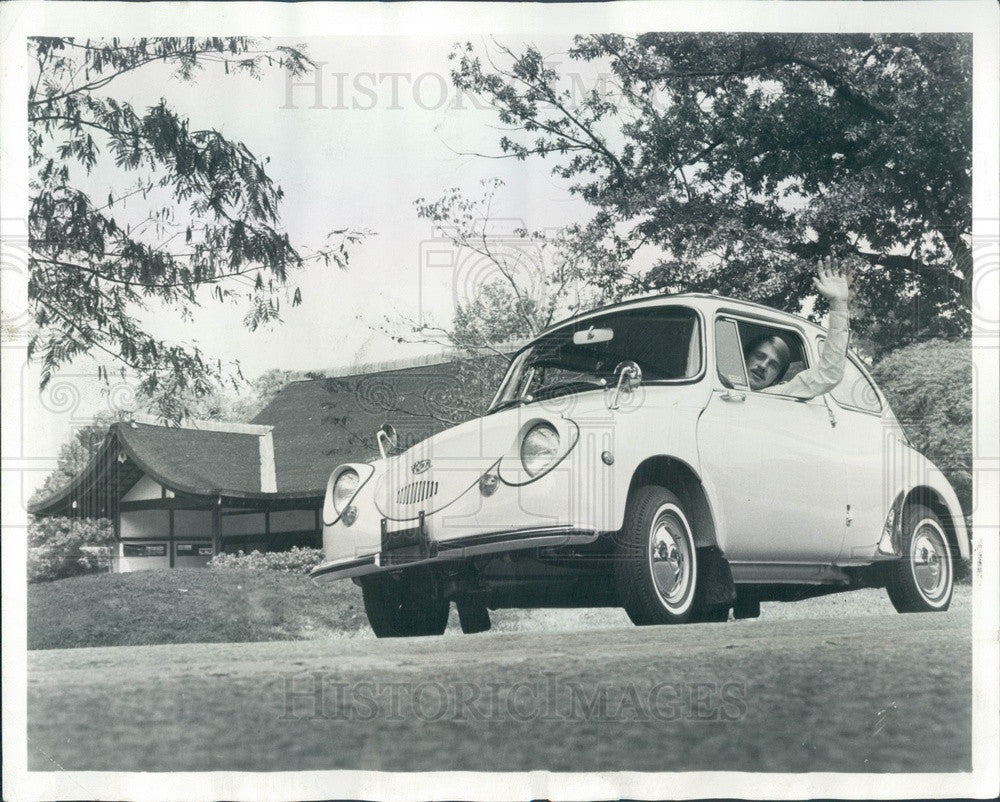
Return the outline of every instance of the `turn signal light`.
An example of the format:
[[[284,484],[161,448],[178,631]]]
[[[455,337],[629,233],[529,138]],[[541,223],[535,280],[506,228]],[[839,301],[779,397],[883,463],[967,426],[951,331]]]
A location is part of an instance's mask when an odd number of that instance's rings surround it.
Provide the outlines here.
[[[492,473],[487,473],[482,476],[479,481],[479,488],[481,493],[485,498],[493,495],[498,487],[499,481],[498,477]]]

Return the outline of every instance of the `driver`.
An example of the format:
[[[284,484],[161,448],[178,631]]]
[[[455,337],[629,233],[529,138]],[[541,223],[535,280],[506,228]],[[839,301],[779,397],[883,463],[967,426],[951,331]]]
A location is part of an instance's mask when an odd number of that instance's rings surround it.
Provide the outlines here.
[[[831,256],[819,261],[813,282],[817,292],[829,302],[829,326],[818,363],[813,367],[800,372],[786,382],[776,383],[785,372],[791,360],[791,350],[787,342],[778,335],[764,336],[752,342],[745,355],[748,378],[752,390],[791,396],[802,399],[808,399],[828,392],[836,387],[842,379],[849,337],[849,323],[848,304],[850,288],[849,276],[843,265]]]

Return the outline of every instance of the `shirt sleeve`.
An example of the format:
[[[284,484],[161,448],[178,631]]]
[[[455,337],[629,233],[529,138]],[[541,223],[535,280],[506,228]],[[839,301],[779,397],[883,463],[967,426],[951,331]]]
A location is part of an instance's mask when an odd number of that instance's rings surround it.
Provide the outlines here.
[[[816,365],[797,374],[787,382],[770,386],[759,392],[786,395],[802,399],[809,399],[827,393],[838,385],[843,376],[849,337],[849,312],[845,309],[831,309],[829,316],[829,325],[827,335],[822,347],[819,360]]]

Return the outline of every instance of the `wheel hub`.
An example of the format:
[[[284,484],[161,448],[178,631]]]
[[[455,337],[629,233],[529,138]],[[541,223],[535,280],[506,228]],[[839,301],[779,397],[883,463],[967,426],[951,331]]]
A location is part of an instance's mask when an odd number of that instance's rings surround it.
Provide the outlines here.
[[[911,555],[914,579],[921,593],[928,599],[935,599],[945,592],[948,578],[948,568],[945,563],[947,556],[944,543],[940,540],[940,534],[930,527],[923,527],[913,536]]]
[[[652,525],[650,539],[650,561],[654,583],[659,594],[668,604],[676,604],[682,601],[690,584],[691,563],[685,534],[679,521],[668,515],[661,515]]]

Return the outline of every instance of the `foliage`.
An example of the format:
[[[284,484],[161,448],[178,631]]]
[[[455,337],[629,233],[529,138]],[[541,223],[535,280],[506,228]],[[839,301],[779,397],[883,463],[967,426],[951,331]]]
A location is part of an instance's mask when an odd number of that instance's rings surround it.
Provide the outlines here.
[[[871,371],[886,394],[893,410],[915,448],[933,461],[951,482],[966,514],[972,511],[972,349],[969,340],[951,341],[933,340],[900,348],[881,359]]]
[[[299,547],[293,547],[289,550],[280,552],[262,552],[255,550],[245,555],[241,550],[235,554],[218,554],[209,561],[209,566],[214,569],[264,571],[278,571],[288,573],[308,573],[324,559],[322,549]]]
[[[53,494],[69,484],[86,466],[92,457],[98,452],[114,419],[110,414],[101,414],[96,416],[91,423],[74,430],[69,440],[62,444],[59,449],[56,467],[46,478],[44,482],[31,496],[29,504]]]
[[[114,524],[108,519],[74,519],[63,517],[46,517],[31,520],[28,527],[27,560],[28,582],[49,581],[84,574],[110,570],[111,556],[111,547],[114,542]]]
[[[832,252],[859,257],[857,328],[879,352],[922,337],[963,335],[968,331],[971,290],[971,36],[951,34],[730,34],[650,33],[636,36],[594,35],[577,37],[568,55],[574,64],[557,71],[534,46],[517,53],[497,43],[479,50],[468,44],[454,52],[453,82],[460,89],[485,99],[507,128],[499,142],[502,157],[553,159],[553,172],[595,208],[594,219],[572,230],[582,252],[591,254],[588,274],[594,284],[618,295],[651,290],[715,290],[796,312],[813,293],[807,272],[816,257]],[[656,262],[644,273],[638,265]]]
[[[142,109],[109,94],[122,80],[144,74],[154,87],[167,77],[188,83],[208,65],[257,77],[265,67],[277,66],[299,75],[311,61],[295,48],[262,49],[256,40],[245,38],[145,38],[128,41],[47,37],[28,40],[33,69],[28,96],[30,274],[28,292],[37,332],[30,341],[28,353],[41,359],[43,388],[58,369],[83,354],[111,356],[122,372],[138,375],[140,393],[156,401],[159,413],[173,420],[189,414],[184,399],[206,397],[225,376],[240,375],[206,356],[197,346],[164,341],[143,328],[137,313],[151,304],[178,309],[187,321],[209,291],[218,301],[247,301],[245,324],[252,330],[279,318],[281,298],[286,291],[294,305],[301,300],[299,289],[287,287],[291,272],[313,259],[345,268],[349,246],[359,242],[364,233],[338,229],[316,253],[304,254],[282,229],[278,211],[284,194],[267,173],[267,162],[210,127],[198,127],[159,98]],[[105,201],[93,188],[106,180],[114,184]]]
[[[536,232],[529,232],[521,225],[511,228],[492,214],[504,184],[500,179],[481,181],[481,196],[471,200],[457,188],[450,189],[436,201],[430,202],[422,198],[415,200],[418,217],[429,221],[454,250],[457,264],[452,280],[455,294],[454,328],[446,330],[423,324],[413,324],[413,332],[433,337],[441,337],[451,346],[470,352],[489,350],[495,344],[529,338],[552,323],[556,316],[572,314],[581,309],[580,286],[580,256],[570,257],[561,247],[561,240]]]
[[[235,394],[230,394],[220,416],[221,419],[240,422],[249,422],[261,412],[278,394],[288,383],[306,378],[305,373],[277,368],[267,371],[247,384],[239,386]]]
[[[457,367],[456,388],[440,405],[442,422],[453,424],[482,414],[499,386],[513,350],[557,320],[600,302],[602,295],[599,290],[588,289],[581,269],[589,255],[566,241],[562,233],[529,232],[520,222],[513,228],[495,216],[497,196],[505,184],[496,178],[482,181],[480,197],[470,198],[454,187],[433,202],[420,197],[415,201],[418,217],[431,223],[437,236],[444,238],[454,251],[456,268],[451,280],[455,295],[454,317],[449,327],[408,319],[387,322],[402,325],[406,333],[388,332],[399,342],[436,343],[455,352]]]

